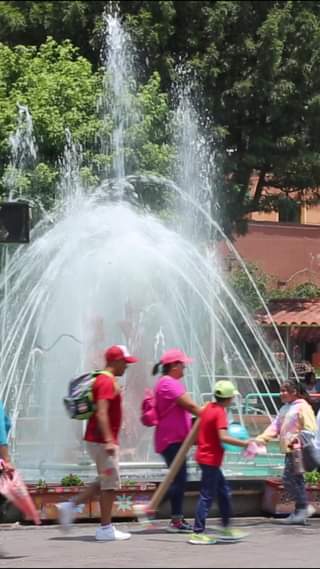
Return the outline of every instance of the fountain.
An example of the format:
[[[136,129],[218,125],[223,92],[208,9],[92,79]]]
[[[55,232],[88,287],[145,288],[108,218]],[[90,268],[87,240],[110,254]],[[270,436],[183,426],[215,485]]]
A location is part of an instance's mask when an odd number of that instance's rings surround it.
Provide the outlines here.
[[[10,201],[16,200],[22,197],[22,191],[26,183],[25,173],[29,170],[31,170],[37,158],[37,147],[33,133],[33,126],[32,117],[27,106],[17,103],[18,113],[18,122],[16,130],[9,138],[10,153],[11,155],[10,162],[5,171],[3,178],[3,184],[8,193],[8,197]]]
[[[109,95],[100,101],[99,110],[112,116],[113,128],[110,144],[114,159],[101,186],[89,191],[82,187],[80,179],[81,149],[75,147],[68,132],[65,155],[61,163],[61,180],[58,188],[56,205],[33,230],[31,244],[20,248],[7,260],[0,278],[0,311],[2,315],[1,358],[1,397],[13,419],[12,450],[15,462],[30,481],[43,477],[54,481],[72,470],[89,479],[94,472],[83,450],[81,439],[83,425],[70,421],[61,403],[70,378],[86,370],[101,366],[103,348],[114,343],[127,344],[130,351],[140,357],[140,362],[129,369],[123,382],[125,414],[121,445],[123,475],[147,479],[157,478],[162,474],[163,464],[152,448],[152,429],[146,429],[139,422],[140,405],[145,387],[152,385],[151,369],[164,349],[177,346],[193,356],[195,363],[188,371],[186,382],[188,391],[201,404],[210,399],[215,378],[232,375],[243,398],[249,393],[269,392],[265,371],[280,381],[284,374],[256,325],[226,281],[212,238],[222,231],[211,215],[210,188],[212,163],[188,94],[182,92],[174,119],[177,152],[171,180],[132,171],[126,160],[126,148],[130,143],[129,128],[139,117],[133,105],[128,104],[136,86],[128,60],[127,38],[117,16],[107,16],[108,46],[104,59]],[[171,215],[166,223],[139,205],[135,185],[136,181],[147,186],[156,183],[168,189]],[[276,408],[274,399],[256,396],[257,413],[269,416]],[[243,475],[243,465],[238,455],[227,462],[226,469]],[[242,401],[231,412],[244,422]]]

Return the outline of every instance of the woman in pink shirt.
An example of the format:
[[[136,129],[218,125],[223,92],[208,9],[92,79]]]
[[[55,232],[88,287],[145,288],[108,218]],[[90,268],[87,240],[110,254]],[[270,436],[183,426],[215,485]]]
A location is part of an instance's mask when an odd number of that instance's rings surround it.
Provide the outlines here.
[[[159,362],[153,368],[153,375],[162,373],[155,387],[155,394],[158,422],[155,432],[155,451],[162,455],[169,468],[191,428],[192,422],[191,414],[200,415],[200,407],[195,404],[187,393],[186,389],[181,380],[183,378],[185,366],[193,361],[181,351],[177,349],[171,349],[164,353]],[[174,532],[187,533],[192,532],[192,526],[184,520],[183,511],[183,501],[187,478],[187,470],[185,461],[173,482],[168,493],[171,503],[171,512],[172,518],[167,531]]]

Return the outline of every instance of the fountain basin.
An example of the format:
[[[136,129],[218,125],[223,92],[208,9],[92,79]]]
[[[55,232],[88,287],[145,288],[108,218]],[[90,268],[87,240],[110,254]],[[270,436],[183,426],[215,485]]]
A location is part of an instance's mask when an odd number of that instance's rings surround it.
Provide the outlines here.
[[[259,478],[245,479],[236,478],[229,481],[232,492],[233,511],[235,516],[256,516],[262,515],[262,502],[265,481]],[[84,490],[84,486],[66,487],[51,483],[45,488],[30,484],[28,488],[41,517],[42,523],[57,523],[57,511],[56,504],[68,500]],[[148,503],[158,484],[154,483],[139,483],[133,482],[124,486],[117,492],[111,517],[116,520],[135,519],[133,509],[134,505]],[[199,482],[189,482],[185,495],[184,506],[185,515],[189,520],[193,518],[199,494]],[[31,521],[23,518],[22,514],[7,502],[3,502],[0,508],[0,523],[29,522]],[[93,500],[84,506],[83,510],[77,517],[78,521],[98,521],[100,517],[100,509],[98,500]],[[168,501],[161,504],[156,517],[160,519],[170,518],[170,505]],[[217,505],[213,504],[210,515],[214,517],[219,516]]]

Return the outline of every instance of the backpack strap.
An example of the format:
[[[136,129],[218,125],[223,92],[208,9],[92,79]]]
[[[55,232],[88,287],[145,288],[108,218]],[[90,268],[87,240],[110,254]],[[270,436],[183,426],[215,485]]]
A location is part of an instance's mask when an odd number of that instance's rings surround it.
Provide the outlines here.
[[[110,372],[106,370],[95,370],[92,372],[94,376],[102,375],[106,375],[112,377],[114,377],[114,375]]]
[[[93,373],[96,378],[99,375],[104,375],[110,377],[113,381],[113,383],[116,394],[120,394],[121,390],[118,386],[115,380],[115,376],[110,372],[107,370],[95,370]]]

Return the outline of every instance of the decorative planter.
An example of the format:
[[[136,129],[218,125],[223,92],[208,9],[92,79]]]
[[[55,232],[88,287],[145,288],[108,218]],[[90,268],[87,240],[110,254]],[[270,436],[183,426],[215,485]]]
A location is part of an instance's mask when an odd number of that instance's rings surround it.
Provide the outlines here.
[[[262,511],[275,515],[288,514],[294,510],[294,503],[287,494],[282,483],[281,479],[270,479],[265,481],[265,487],[262,502]],[[309,502],[315,509],[316,514],[320,515],[320,484],[313,485],[307,484],[306,486]]]
[[[29,484],[28,488],[31,495],[43,521],[57,521],[57,509],[55,504],[66,501],[83,491],[86,486],[73,486],[65,487],[55,484],[49,484],[44,487]],[[117,491],[113,507],[112,514],[113,518],[127,518],[134,517],[133,507],[135,504],[148,503],[152,495],[156,488],[156,484],[152,483],[134,483],[127,485],[123,485],[121,489]],[[100,507],[98,499],[86,503],[82,512],[78,514],[77,519],[98,519],[100,516]]]
[[[39,487],[29,484],[28,489],[42,520],[52,521],[57,520],[57,511],[56,504],[62,502],[67,501],[84,489],[84,486],[76,486],[64,487],[57,484],[49,484],[44,487]],[[91,502],[85,504],[82,512],[78,514],[79,518],[87,519],[91,517]]]

